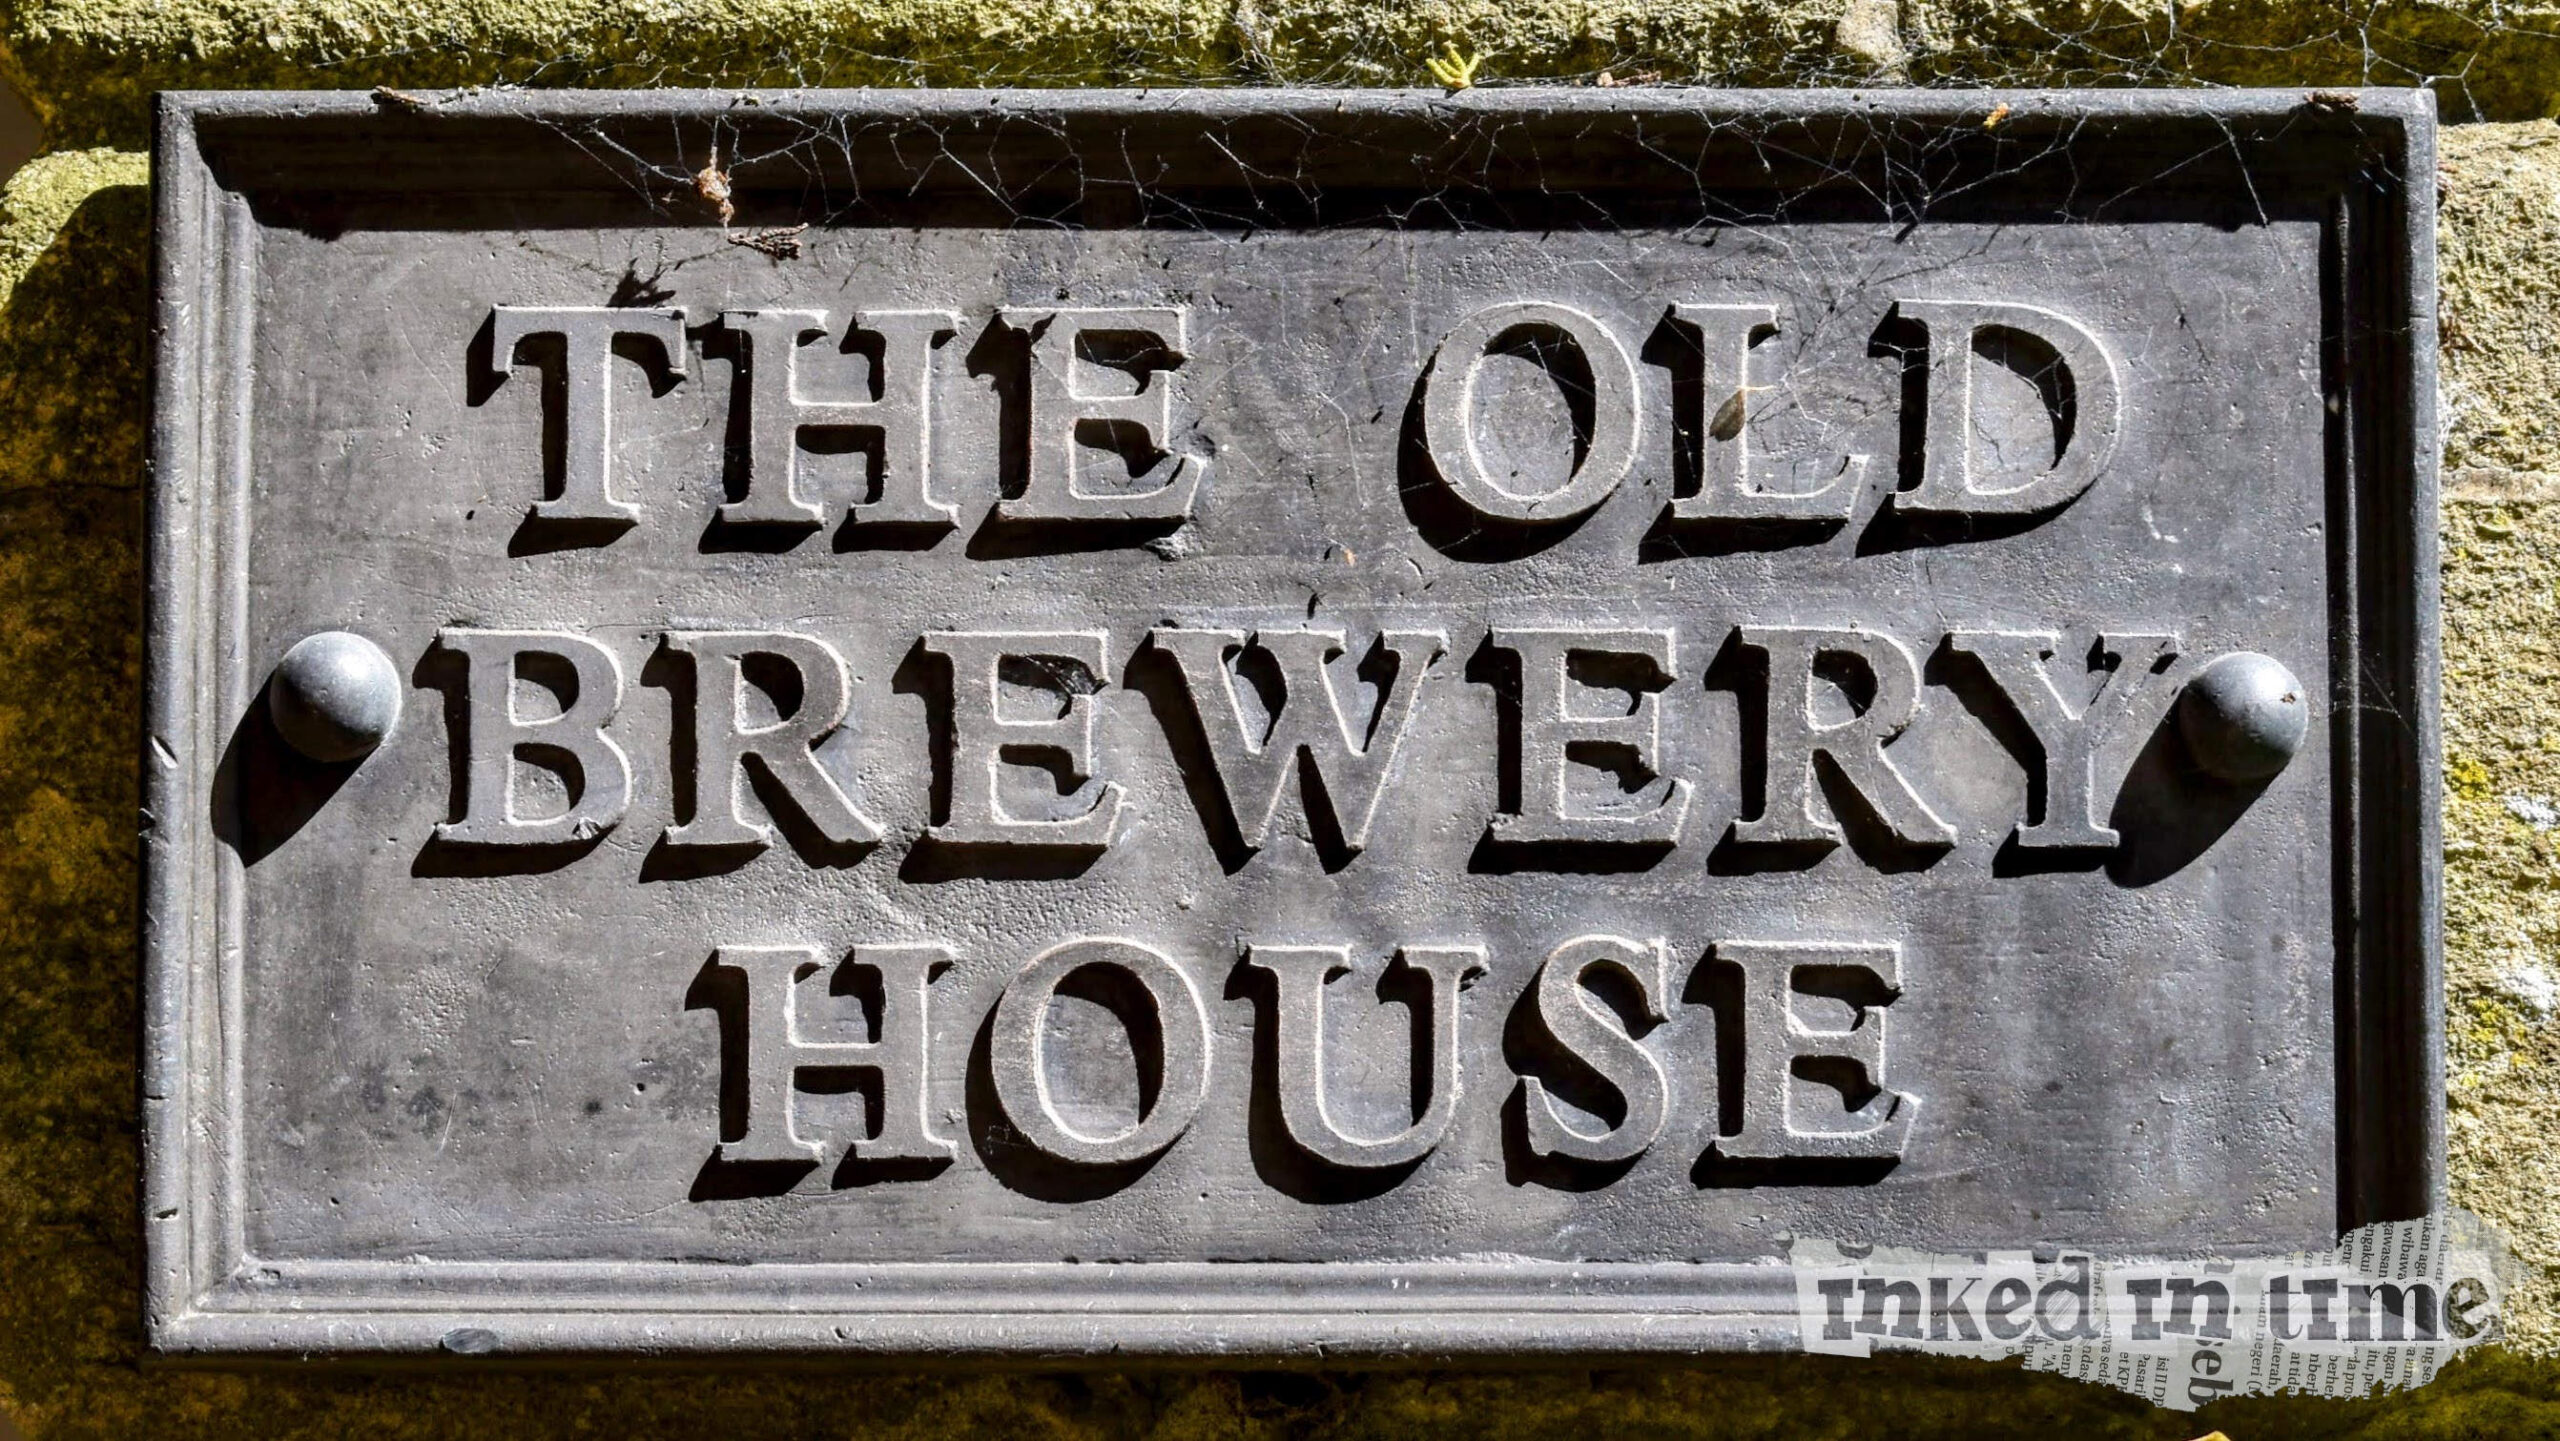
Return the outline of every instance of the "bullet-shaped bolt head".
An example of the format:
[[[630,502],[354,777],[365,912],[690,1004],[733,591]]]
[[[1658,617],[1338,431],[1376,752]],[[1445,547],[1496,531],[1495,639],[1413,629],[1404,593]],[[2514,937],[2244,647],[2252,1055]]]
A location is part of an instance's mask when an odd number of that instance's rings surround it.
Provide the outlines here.
[[[317,762],[344,762],[359,759],[374,750],[395,728],[401,715],[403,686],[395,666],[381,648],[365,638],[346,631],[327,631],[308,636],[291,647],[277,666],[269,687],[269,712],[279,733],[298,751]]]
[[[2310,708],[2308,695],[2294,674],[2278,660],[2253,652],[2235,652],[2214,659],[2186,685],[2178,701],[2180,731],[2195,763],[2207,773],[2231,783],[2255,783],[2273,777],[2300,750],[2309,732]]]

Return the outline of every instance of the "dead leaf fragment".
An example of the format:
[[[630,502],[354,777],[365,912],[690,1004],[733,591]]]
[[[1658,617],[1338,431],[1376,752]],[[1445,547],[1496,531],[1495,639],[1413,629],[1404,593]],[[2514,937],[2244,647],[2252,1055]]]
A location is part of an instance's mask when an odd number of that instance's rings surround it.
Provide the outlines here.
[[[1708,431],[1710,438],[1719,441],[1731,441],[1741,434],[1746,416],[1747,396],[1754,387],[1739,387],[1718,408],[1709,422]]]
[[[723,227],[729,226],[734,219],[735,211],[729,172],[722,167],[718,149],[715,144],[708,162],[694,177],[695,190],[702,200],[714,208]]]

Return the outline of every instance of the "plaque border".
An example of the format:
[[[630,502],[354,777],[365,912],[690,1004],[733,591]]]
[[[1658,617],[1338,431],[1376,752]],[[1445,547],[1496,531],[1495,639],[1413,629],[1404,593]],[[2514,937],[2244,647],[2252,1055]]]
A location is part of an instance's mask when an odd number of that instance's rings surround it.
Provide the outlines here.
[[[159,1360],[404,1356],[991,1358],[1024,1365],[1135,1357],[1325,1362],[1504,1356],[1588,1360],[1797,1348],[1796,1285],[1784,1260],[1687,1264],[1546,1261],[821,1264],[273,1261],[248,1254],[239,1137],[244,1012],[235,960],[242,924],[241,868],[208,819],[226,725],[256,693],[244,642],[255,220],[244,189],[279,181],[256,165],[217,166],[206,151],[213,137],[465,123],[451,143],[480,146],[526,127],[735,115],[741,92],[486,92],[437,96],[430,116],[361,92],[170,93],[159,97],[154,148],[154,376],[146,507],[146,698],[140,762],[141,1115],[145,1346]],[[2376,158],[2333,195],[2324,265],[2326,390],[2340,400],[2329,428],[2333,680],[2328,735],[2336,776],[2339,1226],[2432,1212],[2444,1202],[2436,420],[2435,103],[2427,91],[1750,91],[1520,87],[1460,91],[765,91],[763,112],[933,124],[998,117],[1156,127],[1278,119],[1317,131],[1359,121],[1485,118],[1589,127],[1648,118],[1875,127],[1981,126],[1994,110],[2020,124],[2111,127],[2204,118],[2278,147],[2351,129]]]

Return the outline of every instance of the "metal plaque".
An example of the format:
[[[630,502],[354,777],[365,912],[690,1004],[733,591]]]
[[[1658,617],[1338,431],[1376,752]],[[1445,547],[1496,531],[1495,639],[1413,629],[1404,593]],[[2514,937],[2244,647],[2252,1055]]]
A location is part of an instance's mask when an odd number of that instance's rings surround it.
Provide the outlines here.
[[[145,876],[148,1334],[162,1353],[1618,1354],[1793,1345],[1808,1243],[2175,1257],[2277,1254],[2434,1205],[2439,1186],[2431,109],[2424,93],[1760,94],[1638,88],[1435,92],[172,95],[161,104]]]

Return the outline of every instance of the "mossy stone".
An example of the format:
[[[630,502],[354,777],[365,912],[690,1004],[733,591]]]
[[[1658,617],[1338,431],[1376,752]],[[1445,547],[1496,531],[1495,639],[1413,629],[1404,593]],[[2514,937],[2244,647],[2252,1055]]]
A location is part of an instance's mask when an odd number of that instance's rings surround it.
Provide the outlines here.
[[[0,1411],[30,1436],[476,1437],[494,1435],[1261,1436],[2088,1437],[2560,1436],[2560,1028],[2547,987],[2560,952],[2560,832],[2538,820],[2560,787],[2560,357],[2560,124],[2560,31],[2544,13],[2472,0],[2343,4],[1869,0],[1430,0],[1405,6],[1324,0],[887,0],[855,7],[757,0],[27,0],[0,6],[0,65],[31,94],[58,148],[12,179],[0,203]],[[140,1364],[134,836],[155,821],[137,812],[140,530],[148,335],[147,95],[153,88],[521,83],[1115,83],[1159,80],[1419,83],[1423,57],[1449,43],[1488,54],[1488,76],[1859,83],[1875,80],[2322,85],[2441,76],[2449,109],[2527,122],[2454,128],[2445,143],[2447,908],[2454,1198],[2507,1228],[2524,1268],[2508,1348],[2460,1362],[2426,1390],[2362,1402],[2242,1399],[2188,1417],[2018,1368],[1947,1360],[1739,1357],[1639,1370],[908,1375],[832,1371],[190,1371]]]

